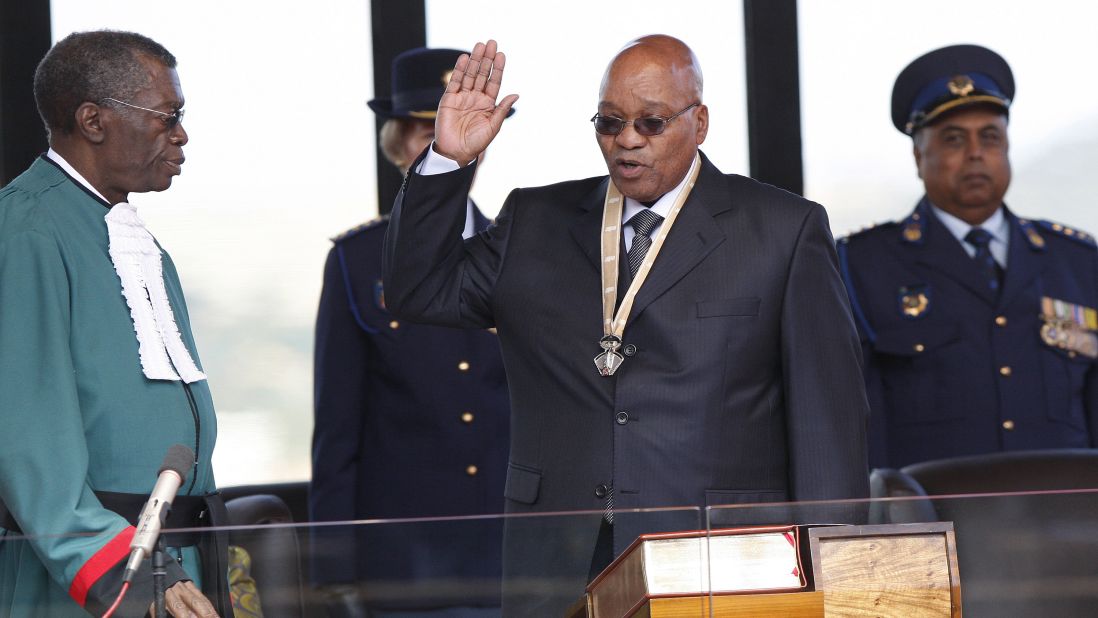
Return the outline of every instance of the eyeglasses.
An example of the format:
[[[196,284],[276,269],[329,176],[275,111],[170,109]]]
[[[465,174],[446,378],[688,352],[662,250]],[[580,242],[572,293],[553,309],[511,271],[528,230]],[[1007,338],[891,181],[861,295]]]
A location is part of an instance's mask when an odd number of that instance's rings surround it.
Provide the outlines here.
[[[172,129],[181,122],[184,115],[184,109],[177,109],[170,113],[140,106],[113,98],[109,97],[105,97],[101,101],[108,101],[120,104],[129,107],[149,112],[159,115],[166,128]]]
[[[653,116],[639,117],[632,121],[633,127],[638,134],[648,137],[658,135],[664,132],[668,123],[672,120],[700,104],[696,102],[669,117]],[[612,116],[606,116],[596,113],[590,120],[594,125],[596,132],[603,135],[617,135],[622,132],[628,120]]]

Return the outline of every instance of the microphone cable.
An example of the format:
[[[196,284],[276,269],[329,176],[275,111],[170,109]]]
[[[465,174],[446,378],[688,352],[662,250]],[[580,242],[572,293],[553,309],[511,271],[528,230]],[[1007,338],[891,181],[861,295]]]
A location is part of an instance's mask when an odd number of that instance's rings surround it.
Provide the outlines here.
[[[130,582],[127,581],[123,583],[119,593],[115,600],[108,610],[103,614],[102,618],[110,618],[117,609],[124,598],[130,586]]]

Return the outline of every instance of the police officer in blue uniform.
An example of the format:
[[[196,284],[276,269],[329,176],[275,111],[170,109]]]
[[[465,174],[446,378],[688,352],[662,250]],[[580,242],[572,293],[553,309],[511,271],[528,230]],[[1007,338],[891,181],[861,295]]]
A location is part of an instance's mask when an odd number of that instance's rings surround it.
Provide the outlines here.
[[[509,446],[509,406],[506,380],[497,337],[493,332],[454,329],[406,323],[387,312],[382,281],[382,246],[389,219],[384,216],[336,237],[327,259],[316,327],[315,356],[315,424],[312,452],[313,474],[308,501],[312,521],[437,517],[502,513],[504,480]],[[313,581],[329,592],[331,613],[354,616],[498,616],[502,526],[498,518],[452,523],[435,522],[325,527],[314,529]],[[387,119],[380,137],[385,156],[403,171],[433,139],[435,110],[460,50],[420,48],[396,56],[392,66],[393,98],[370,100],[370,108]],[[470,201],[466,235],[485,229],[489,222]]]
[[[840,261],[864,348],[867,389],[871,401],[870,464],[876,467],[896,467],[939,458],[1013,450],[1094,446],[1098,409],[1098,339],[1098,254],[1093,237],[1068,226],[1017,216],[1002,201],[1012,176],[1008,155],[1008,111],[1016,89],[1009,65],[996,52],[974,45],[956,45],[933,51],[913,61],[897,76],[892,97],[892,117],[896,128],[913,139],[915,163],[926,192],[912,213],[901,221],[882,224],[838,241]]]

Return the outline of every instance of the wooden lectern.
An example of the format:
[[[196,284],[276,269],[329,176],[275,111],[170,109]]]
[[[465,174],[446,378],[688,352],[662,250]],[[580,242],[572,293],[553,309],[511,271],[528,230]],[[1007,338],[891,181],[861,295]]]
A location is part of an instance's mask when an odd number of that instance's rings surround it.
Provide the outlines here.
[[[663,617],[667,618],[776,616],[800,618],[833,616],[917,618],[961,618],[960,587],[954,534],[952,522],[935,523],[742,529],[648,535],[643,535],[588,586],[586,594],[565,614],[570,618]],[[745,544],[757,542],[744,536],[730,544],[730,536],[752,535],[765,542],[759,531],[807,530],[811,559],[810,579],[799,573],[803,586],[783,577],[789,561],[773,546],[758,545],[758,549],[773,552],[771,559],[751,565],[751,570],[774,568],[773,579],[787,584],[766,590],[729,590],[742,575],[723,572],[735,568],[736,561],[753,560],[755,555],[744,550]],[[669,540],[679,544],[692,540],[704,544],[703,551],[667,551]],[[683,571],[672,590],[666,583],[676,569]],[[754,577],[767,581],[772,575],[755,573]]]

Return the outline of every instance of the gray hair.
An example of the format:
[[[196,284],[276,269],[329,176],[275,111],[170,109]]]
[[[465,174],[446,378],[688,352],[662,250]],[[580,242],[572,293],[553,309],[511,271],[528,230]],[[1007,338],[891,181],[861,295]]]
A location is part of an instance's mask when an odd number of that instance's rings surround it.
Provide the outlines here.
[[[108,97],[130,101],[150,81],[148,71],[141,63],[141,57],[151,58],[170,69],[176,68],[176,59],[166,48],[149,38],[133,32],[101,30],[70,34],[52,47],[38,65],[34,79],[34,94],[39,113],[49,134],[57,131],[66,135],[75,131],[75,111],[85,102],[98,103]]]

